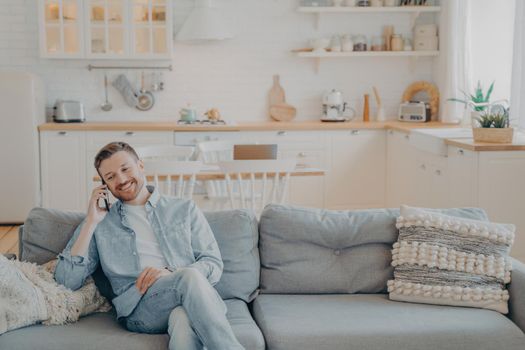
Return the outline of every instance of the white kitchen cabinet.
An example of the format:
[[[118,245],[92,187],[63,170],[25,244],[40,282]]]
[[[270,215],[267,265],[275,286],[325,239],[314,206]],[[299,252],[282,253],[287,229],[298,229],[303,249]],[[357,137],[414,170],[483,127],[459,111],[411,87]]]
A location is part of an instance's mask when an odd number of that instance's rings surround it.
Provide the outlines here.
[[[83,35],[82,4],[82,0],[39,0],[38,4],[40,24],[39,38],[40,44],[40,56],[44,58],[82,58],[84,55]]]
[[[50,58],[126,59],[170,59],[172,51],[173,23],[172,18],[172,2],[168,0],[39,0],[39,15],[40,51],[41,57]]]
[[[385,206],[386,180],[386,135],[384,130],[345,130],[328,132],[327,137],[330,143],[328,167],[325,184],[325,207],[332,209],[376,208]]]
[[[41,171],[43,206],[49,208],[84,211],[87,205],[86,185],[85,136],[85,132],[73,131],[48,131],[40,133]]]
[[[133,57],[140,58],[170,58],[172,50],[172,18],[171,1],[167,0],[127,0],[132,3],[130,23],[131,22],[130,30],[131,32],[131,53]]]
[[[130,35],[129,26],[129,8],[127,0],[85,0],[84,12],[86,47],[86,56],[89,58],[123,58],[130,55],[129,40]]]
[[[448,207],[469,207],[476,206],[478,202],[478,154],[475,152],[458,148],[449,145],[448,150],[448,158],[447,162],[448,170],[447,178],[448,184]]]
[[[516,225],[516,239],[512,249],[511,255],[523,260],[525,259],[525,188],[524,184],[525,174],[525,152],[519,151],[503,151],[499,152],[478,152],[479,156],[479,190],[478,206],[485,209],[491,221],[498,222],[511,223]]]
[[[416,168],[411,170],[415,173],[414,182],[411,189],[414,194],[413,202],[408,204],[425,207],[436,208],[441,208],[449,206],[448,201],[449,192],[448,183],[448,171],[447,158],[442,156],[436,155],[424,151],[416,150]]]
[[[408,133],[394,130],[387,130],[387,151],[386,195],[386,207],[398,207],[403,204],[410,205],[415,205],[417,194],[415,190],[414,185],[417,180],[417,167],[416,150],[410,144],[410,136]]]

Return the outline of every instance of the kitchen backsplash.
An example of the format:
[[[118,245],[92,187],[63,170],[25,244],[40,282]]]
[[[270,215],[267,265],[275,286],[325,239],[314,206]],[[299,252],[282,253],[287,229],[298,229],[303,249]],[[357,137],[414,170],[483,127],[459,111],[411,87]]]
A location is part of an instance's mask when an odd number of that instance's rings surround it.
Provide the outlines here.
[[[299,0],[216,0],[233,23],[237,34],[235,38],[227,41],[196,45],[189,45],[175,42],[173,60],[158,62],[128,61],[129,62],[103,61],[40,59],[38,55],[38,25],[36,0],[0,0],[0,68],[32,71],[42,77],[47,88],[47,103],[52,106],[57,98],[79,100],[84,103],[88,121],[147,120],[177,120],[179,110],[189,103],[201,113],[212,107],[218,108],[225,119],[239,121],[268,121],[268,92],[272,85],[272,76],[277,73],[286,92],[287,102],[297,107],[297,120],[319,119],[323,92],[333,88],[341,90],[349,103],[362,115],[363,94],[368,93],[373,97],[372,86],[376,86],[380,92],[387,116],[391,119],[396,115],[402,92],[412,82],[418,80],[433,80],[433,58],[419,58],[416,62],[409,58],[395,57],[346,58],[321,60],[318,73],[313,59],[300,58],[291,53],[291,49],[307,47],[309,38],[339,34],[364,34],[370,38],[381,33],[383,25],[394,25],[396,33],[410,34],[410,14],[334,14],[322,17],[317,31],[315,15],[297,13]],[[99,106],[104,101],[103,72],[86,70],[89,63],[106,65],[121,64],[146,64],[173,65],[173,71],[161,73],[166,89],[155,93],[156,104],[150,111],[142,112],[128,107],[115,89],[110,86],[109,97],[114,109],[104,113]],[[180,28],[193,6],[193,0],[175,0],[174,5],[174,24],[175,32]],[[138,88],[139,71],[124,71],[131,82]],[[421,21],[433,22],[432,15],[422,15]],[[111,81],[122,71],[108,71]],[[371,98],[371,113],[375,114],[375,100]]]

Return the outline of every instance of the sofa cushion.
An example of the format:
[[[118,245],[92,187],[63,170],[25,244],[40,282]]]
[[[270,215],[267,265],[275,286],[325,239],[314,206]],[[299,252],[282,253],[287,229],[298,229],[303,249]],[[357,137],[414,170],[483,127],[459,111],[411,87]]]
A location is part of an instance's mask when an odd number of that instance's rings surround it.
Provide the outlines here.
[[[54,259],[65,247],[77,226],[85,217],[84,213],[60,210],[41,208],[34,208],[30,212],[24,224],[20,242],[20,260],[30,261],[39,264],[43,264],[50,260]]]
[[[252,212],[245,210],[231,210],[233,211],[210,212],[204,213],[210,225],[218,243],[221,254],[224,264],[224,269],[223,274],[219,282],[215,287],[223,299],[238,298],[247,302],[252,301],[255,297],[258,290],[260,275],[260,264],[258,246],[258,226],[256,217]]]
[[[224,271],[216,288],[223,299],[238,298],[249,302],[255,297],[259,281],[260,262],[257,245],[258,239],[257,220],[251,212],[244,210],[233,210],[229,211],[204,213],[217,240],[224,264]],[[75,229],[85,216],[83,213],[41,208],[34,208],[29,214],[23,226],[21,238],[21,259],[42,264],[56,257],[64,248],[71,237]],[[113,296],[109,283],[99,268],[93,276],[102,294],[111,300]]]
[[[492,350],[496,349],[515,350],[522,349],[525,342],[525,335],[514,323],[501,314],[490,310],[396,302],[388,300],[388,296],[383,294],[339,295],[300,295],[260,294],[254,302],[253,307],[254,318],[263,332],[268,348],[274,350],[295,349],[310,350],[325,350],[371,349],[408,350],[433,349]]]
[[[387,280],[392,278],[391,255],[391,245],[397,240],[398,232],[395,226],[396,219],[399,215],[399,209],[377,209],[346,211],[333,211],[318,209],[310,209],[281,205],[268,205],[261,215],[259,248],[261,261],[261,293],[291,293],[304,294],[327,293],[374,293],[386,291]],[[448,215],[486,220],[486,214],[480,209],[474,208],[434,210]]]
[[[142,334],[129,332],[116,321],[115,313],[97,313],[80,319],[79,322],[63,326],[45,326],[39,325],[23,328],[3,334],[0,338],[0,349],[19,350],[68,350],[72,349],[93,350],[107,349],[152,350],[167,349],[169,339],[167,334]],[[265,350],[265,345],[263,336],[249,313],[246,303],[240,300],[225,300],[228,309],[227,317],[237,338],[246,349]]]
[[[396,220],[399,231],[399,239],[393,247],[394,280],[387,281],[391,300],[458,306],[479,307],[498,311],[507,314],[509,294],[504,285],[510,282],[510,273],[511,265],[508,255],[514,238],[515,226],[454,217],[402,205],[400,217]]]
[[[252,317],[248,308],[248,306],[244,301],[236,299],[229,299],[224,301],[228,310],[226,315],[236,337],[245,349],[256,350],[265,350],[265,341],[261,331]]]

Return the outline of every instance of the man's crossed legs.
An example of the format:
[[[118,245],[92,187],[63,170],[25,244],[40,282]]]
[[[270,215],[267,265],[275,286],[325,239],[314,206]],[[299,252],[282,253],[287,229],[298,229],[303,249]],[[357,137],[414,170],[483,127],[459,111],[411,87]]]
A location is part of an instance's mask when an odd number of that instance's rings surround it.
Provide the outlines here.
[[[204,276],[197,270],[193,268],[182,268],[169,275],[161,277],[150,287],[133,312],[125,321],[126,327],[131,331],[145,333],[163,333],[167,330],[170,336],[169,346],[170,350],[200,349],[204,346],[209,349],[218,350],[231,350],[244,349],[237,340],[226,317],[226,307],[222,299]]]

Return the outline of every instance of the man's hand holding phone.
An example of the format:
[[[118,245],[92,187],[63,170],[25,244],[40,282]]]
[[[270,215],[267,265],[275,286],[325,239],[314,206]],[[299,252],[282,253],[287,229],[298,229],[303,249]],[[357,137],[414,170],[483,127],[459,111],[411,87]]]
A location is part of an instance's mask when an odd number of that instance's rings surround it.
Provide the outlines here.
[[[103,184],[103,185],[96,187],[92,192],[88,208],[87,218],[92,224],[97,224],[103,220],[109,210],[108,197],[108,192],[107,185]],[[100,200],[105,200],[106,208],[102,208],[98,205]]]

